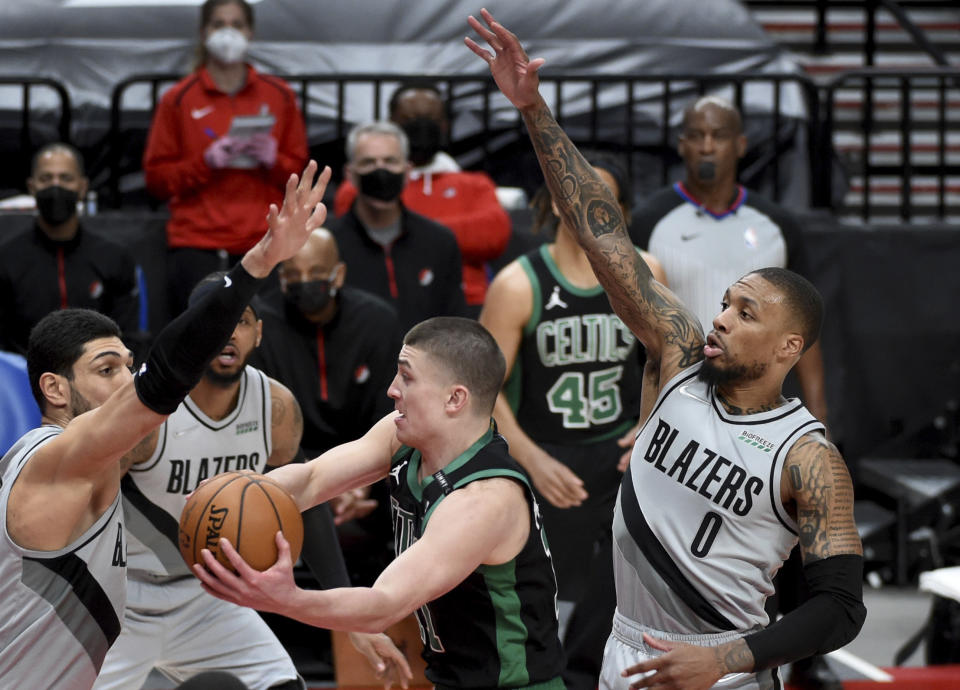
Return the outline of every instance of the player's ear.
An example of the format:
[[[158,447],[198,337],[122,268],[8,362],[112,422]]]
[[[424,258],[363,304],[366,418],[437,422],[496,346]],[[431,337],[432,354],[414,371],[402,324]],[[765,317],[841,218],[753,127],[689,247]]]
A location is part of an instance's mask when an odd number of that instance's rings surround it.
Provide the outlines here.
[[[783,342],[781,349],[785,357],[788,358],[798,357],[803,354],[804,344],[804,339],[799,333],[787,333]]]
[[[456,414],[465,409],[469,401],[469,392],[467,388],[461,384],[457,384],[452,387],[445,405],[448,412]]]
[[[257,319],[255,323],[256,332],[255,347],[259,347],[261,343],[262,337],[263,323],[261,319]]]
[[[57,408],[63,408],[68,406],[70,397],[69,384],[65,377],[49,372],[44,372],[39,379],[39,388],[47,403],[51,406]]]

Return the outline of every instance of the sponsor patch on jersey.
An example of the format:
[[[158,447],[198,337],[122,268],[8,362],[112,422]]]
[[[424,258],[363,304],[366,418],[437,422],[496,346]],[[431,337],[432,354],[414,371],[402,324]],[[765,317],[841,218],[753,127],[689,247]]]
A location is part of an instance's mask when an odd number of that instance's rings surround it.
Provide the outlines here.
[[[434,275],[433,271],[429,268],[425,268],[420,270],[418,277],[420,285],[425,287],[431,284],[434,279]]]
[[[259,426],[259,421],[255,420],[253,421],[238,423],[236,427],[236,434],[239,435],[254,432],[258,430]]]
[[[738,440],[743,442],[750,446],[758,448],[758,449],[768,453],[774,449],[774,444],[768,441],[759,435],[744,429],[738,437]]]

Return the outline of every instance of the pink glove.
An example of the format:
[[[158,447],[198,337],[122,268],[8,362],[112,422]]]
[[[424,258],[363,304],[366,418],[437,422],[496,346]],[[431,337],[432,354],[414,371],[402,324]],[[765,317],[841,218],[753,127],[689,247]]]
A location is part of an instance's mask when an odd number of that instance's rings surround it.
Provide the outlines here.
[[[263,166],[268,169],[272,168],[276,162],[278,147],[276,139],[269,134],[264,132],[255,134],[249,137],[243,144],[241,149],[243,153],[255,159]]]
[[[212,169],[216,169],[228,167],[232,160],[239,152],[237,149],[237,141],[228,136],[222,136],[214,141],[204,152],[203,157],[207,165]]]

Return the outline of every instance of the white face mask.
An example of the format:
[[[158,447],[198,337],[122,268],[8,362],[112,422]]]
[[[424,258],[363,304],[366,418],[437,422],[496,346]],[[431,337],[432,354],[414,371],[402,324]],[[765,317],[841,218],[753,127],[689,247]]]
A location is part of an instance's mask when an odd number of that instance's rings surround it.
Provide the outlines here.
[[[248,44],[246,36],[237,29],[230,27],[225,27],[212,32],[205,41],[206,50],[214,57],[225,64],[234,64],[242,61],[247,52]]]

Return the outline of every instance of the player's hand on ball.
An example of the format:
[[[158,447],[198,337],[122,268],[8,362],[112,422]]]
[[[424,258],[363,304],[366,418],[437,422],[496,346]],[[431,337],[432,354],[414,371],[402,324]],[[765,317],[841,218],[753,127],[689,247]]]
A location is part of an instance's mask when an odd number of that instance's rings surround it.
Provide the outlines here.
[[[413,674],[405,655],[399,650],[391,639],[384,633],[373,634],[350,632],[349,638],[354,647],[366,658],[377,678],[382,681],[385,690],[389,690],[395,682],[402,688],[406,689],[413,678]]]
[[[219,547],[235,570],[236,574],[220,563],[208,549],[201,550],[202,564],[193,564],[193,572],[201,581],[205,590],[212,595],[229,602],[259,610],[288,615],[295,606],[294,601],[299,590],[295,583],[289,543],[278,530],[276,537],[278,556],[276,563],[264,572],[256,570],[247,564],[227,539],[220,539]]]

